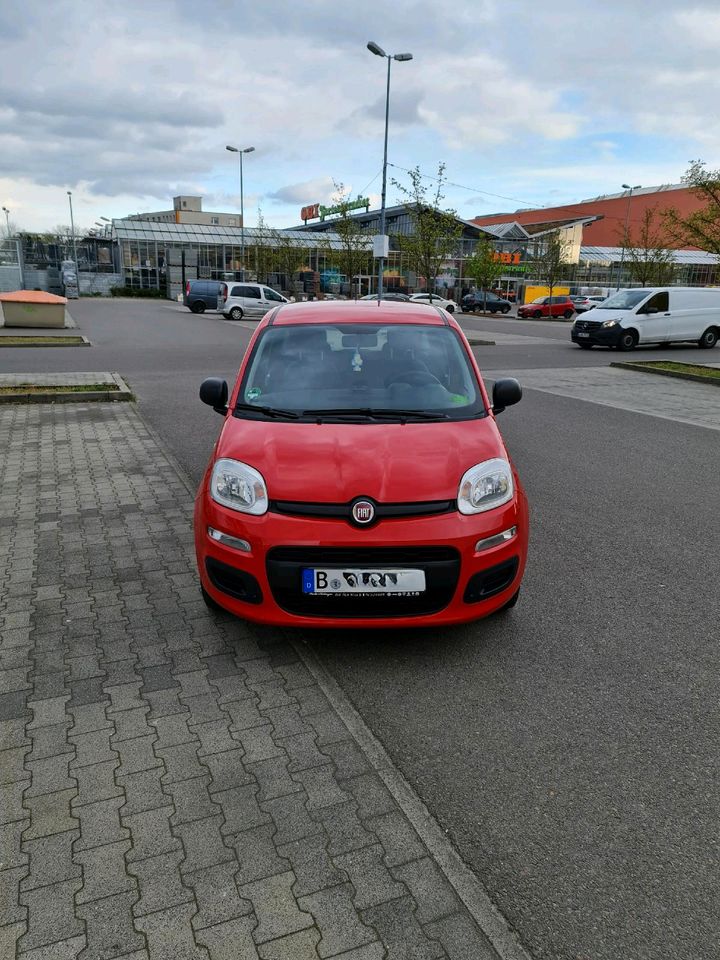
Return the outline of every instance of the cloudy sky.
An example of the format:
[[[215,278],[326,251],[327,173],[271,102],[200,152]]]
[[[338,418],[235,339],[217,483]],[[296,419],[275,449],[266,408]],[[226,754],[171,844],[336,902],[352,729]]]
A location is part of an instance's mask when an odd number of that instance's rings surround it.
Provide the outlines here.
[[[69,221],[66,190],[72,190],[77,224],[90,226],[99,218],[168,208],[176,193],[203,194],[205,210],[235,211],[239,204],[237,158],[224,150],[227,143],[256,147],[244,164],[246,223],[255,224],[259,205],[267,222],[281,227],[298,223],[301,205],[330,199],[334,181],[380,200],[385,83],[384,62],[366,51],[371,38],[390,52],[413,52],[414,61],[393,64],[389,156],[396,179],[416,163],[430,176],[444,160],[448,175],[447,202],[464,217],[577,200],[619,189],[622,182],[650,185],[678,181],[692,158],[720,167],[720,128],[716,120],[720,78],[720,8],[717,1],[685,6],[669,0],[445,0],[151,0],[2,0],[0,7],[0,199],[20,229],[47,229]],[[398,200],[398,190],[389,184],[388,203]]]

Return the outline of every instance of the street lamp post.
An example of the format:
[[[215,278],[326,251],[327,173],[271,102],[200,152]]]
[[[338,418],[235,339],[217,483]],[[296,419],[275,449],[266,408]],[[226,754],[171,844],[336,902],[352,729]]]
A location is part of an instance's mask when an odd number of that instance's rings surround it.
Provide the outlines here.
[[[628,242],[628,231],[630,211],[630,205],[633,191],[641,188],[641,185],[631,186],[627,184],[622,184],[622,188],[629,191],[626,213],[624,232],[624,242],[621,251],[621,258],[617,280],[616,290],[620,290],[620,285],[624,264],[625,248]]]
[[[389,112],[390,81],[391,63],[393,59],[400,62],[412,60],[414,56],[410,53],[404,53],[392,55],[387,53],[375,42],[369,41],[366,48],[376,55],[387,59],[387,72],[385,118],[384,145],[382,180],[381,209],[380,234],[384,244],[385,228],[386,193],[387,171],[387,159]],[[378,303],[381,299],[383,291],[383,276],[385,261],[385,257],[380,257],[378,272]]]
[[[241,251],[243,280],[245,276],[245,253],[244,230],[244,202],[243,179],[243,161],[242,163],[243,154],[254,152],[255,148],[251,147],[241,149],[227,144],[226,150],[238,154],[239,158],[240,184],[241,218]]]
[[[3,205],[2,209],[6,216],[6,226],[8,238],[9,238],[10,233],[9,216],[9,209]]]
[[[68,190],[67,193],[69,199],[69,203],[71,223],[72,242],[76,276],[77,277],[78,287],[80,282],[79,275],[79,270],[77,256],[76,244],[73,213],[72,198],[72,192]]]

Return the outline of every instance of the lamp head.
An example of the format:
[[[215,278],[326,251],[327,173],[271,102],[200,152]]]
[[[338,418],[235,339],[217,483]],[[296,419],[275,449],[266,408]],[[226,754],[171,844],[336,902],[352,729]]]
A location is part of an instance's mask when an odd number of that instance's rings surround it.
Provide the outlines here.
[[[397,61],[408,61],[413,59],[413,55],[410,53],[403,53],[399,54],[393,55],[393,59]]]
[[[242,150],[242,152],[248,154],[246,153],[254,152],[255,150],[255,148],[251,146]]]
[[[372,41],[367,43],[367,49],[377,56],[386,57],[387,55],[383,49],[376,43]]]
[[[236,153],[241,152],[235,147],[230,145],[226,145],[226,150]]]

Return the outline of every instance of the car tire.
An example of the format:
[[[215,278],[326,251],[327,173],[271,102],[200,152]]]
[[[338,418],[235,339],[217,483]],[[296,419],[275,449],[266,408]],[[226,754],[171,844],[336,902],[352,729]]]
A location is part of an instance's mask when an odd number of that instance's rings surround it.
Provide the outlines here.
[[[717,328],[711,327],[706,330],[698,342],[698,348],[710,349],[715,347],[718,341],[718,332]]]
[[[237,320],[241,320],[243,316],[243,312],[241,308],[237,307],[234,307],[230,310],[228,315],[230,319],[237,321]]]
[[[520,594],[520,588],[518,588],[514,595],[497,611],[498,615],[506,612],[513,608],[517,604]]]
[[[452,305],[448,305],[448,307],[446,309],[449,314],[453,314],[455,311],[455,307]]]
[[[536,319],[541,319],[542,317],[542,313],[541,311],[537,311],[533,314],[533,318]]]
[[[638,334],[633,330],[626,331],[623,331],[617,345],[617,349],[621,351],[629,351],[634,349],[638,342]]]
[[[565,310],[563,314],[563,317],[567,320],[571,319],[573,315],[573,311],[571,310]]]
[[[205,312],[206,306],[204,302],[200,301],[194,301],[190,309],[193,313],[200,314]]]
[[[509,313],[511,308],[510,306],[503,308],[502,313],[505,314]]]
[[[586,343],[578,343],[578,346],[582,349],[587,350],[592,349],[593,345],[594,344]]]

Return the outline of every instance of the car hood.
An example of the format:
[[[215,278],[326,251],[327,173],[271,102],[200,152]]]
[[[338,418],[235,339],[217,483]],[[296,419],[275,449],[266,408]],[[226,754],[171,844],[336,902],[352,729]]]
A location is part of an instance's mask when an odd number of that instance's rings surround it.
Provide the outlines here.
[[[240,419],[227,417],[215,455],[245,462],[261,472],[266,482],[270,499],[343,503],[362,495],[387,503],[455,499],[462,474],[472,466],[489,458],[508,457],[494,419],[489,417],[462,422],[387,424],[290,423]]]

